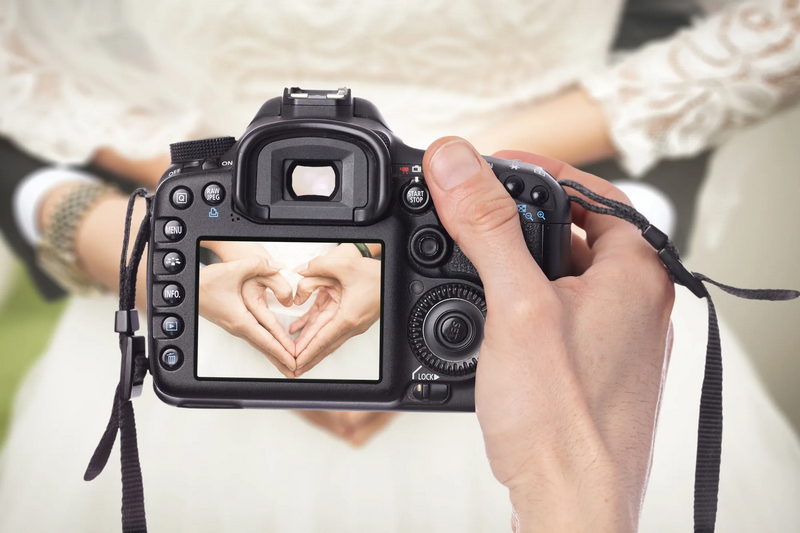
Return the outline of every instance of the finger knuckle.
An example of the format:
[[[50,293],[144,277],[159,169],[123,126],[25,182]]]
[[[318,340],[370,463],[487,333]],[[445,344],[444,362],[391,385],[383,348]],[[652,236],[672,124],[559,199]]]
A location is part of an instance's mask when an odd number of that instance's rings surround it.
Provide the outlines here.
[[[470,194],[462,199],[457,208],[462,223],[482,232],[491,232],[510,224],[518,224],[518,210],[514,201],[501,187],[484,187],[483,189]]]

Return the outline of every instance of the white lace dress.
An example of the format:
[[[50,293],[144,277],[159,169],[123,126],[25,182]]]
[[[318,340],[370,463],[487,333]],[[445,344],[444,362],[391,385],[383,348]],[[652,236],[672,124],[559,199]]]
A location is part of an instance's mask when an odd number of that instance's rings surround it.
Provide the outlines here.
[[[642,170],[659,158],[686,154],[715,141],[732,128],[770,113],[797,88],[798,30],[796,3],[771,2],[731,8],[681,37],[634,55],[614,70],[605,66],[622,2],[519,0],[488,2],[477,0],[218,2],[120,0],[111,2],[8,0],[0,8],[0,130],[37,155],[63,162],[85,161],[98,146],[110,146],[132,158],[162,154],[169,142],[193,137],[240,133],[262,102],[289,85],[323,88],[346,85],[378,105],[390,125],[409,143],[422,147],[444,133],[468,136],[526,103],[582,81],[606,105],[617,145],[631,169]],[[354,449],[287,411],[180,410],[163,404],[147,391],[135,402],[149,522],[153,531],[437,531],[507,531],[510,513],[506,491],[491,477],[474,414],[401,414],[362,449]],[[38,361],[19,391],[12,429],[0,461],[0,531],[113,531],[119,528],[120,483],[114,453],[107,472],[91,483],[82,482],[83,471],[107,420],[118,369],[118,347],[108,324],[116,302],[108,298],[72,298],[44,356]],[[761,386],[736,341],[722,323],[726,371],[725,428],[719,515],[719,531],[795,531],[800,529],[800,444]],[[695,440],[706,331],[706,305],[680,289],[674,315],[675,344],[662,410],[651,479],[641,523],[641,531],[685,531],[690,529]],[[721,46],[736,58],[758,51],[745,70],[712,69],[699,51],[715,51]]]

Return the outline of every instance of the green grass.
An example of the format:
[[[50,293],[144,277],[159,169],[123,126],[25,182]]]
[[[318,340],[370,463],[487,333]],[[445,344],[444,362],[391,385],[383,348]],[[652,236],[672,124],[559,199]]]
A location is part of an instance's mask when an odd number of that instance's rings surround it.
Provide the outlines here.
[[[8,430],[15,394],[23,377],[32,364],[42,353],[48,343],[65,304],[65,299],[51,304],[41,297],[24,269],[17,266],[13,276],[10,292],[0,307],[0,448],[4,441]]]

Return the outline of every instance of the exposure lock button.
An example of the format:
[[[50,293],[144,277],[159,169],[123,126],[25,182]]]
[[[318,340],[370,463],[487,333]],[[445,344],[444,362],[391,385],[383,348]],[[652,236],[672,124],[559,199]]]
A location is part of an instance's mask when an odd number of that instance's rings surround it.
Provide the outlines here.
[[[504,182],[504,186],[512,198],[516,198],[521,194],[524,189],[524,182],[520,177],[515,175],[510,175]]]

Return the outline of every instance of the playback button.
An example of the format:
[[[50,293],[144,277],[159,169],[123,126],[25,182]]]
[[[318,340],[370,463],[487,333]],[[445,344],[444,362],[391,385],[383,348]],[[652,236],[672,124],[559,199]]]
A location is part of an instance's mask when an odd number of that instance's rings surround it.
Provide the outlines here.
[[[182,321],[179,317],[175,316],[168,316],[162,321],[161,328],[163,333],[166,337],[171,338],[176,338],[182,333],[183,329],[183,325]]]

